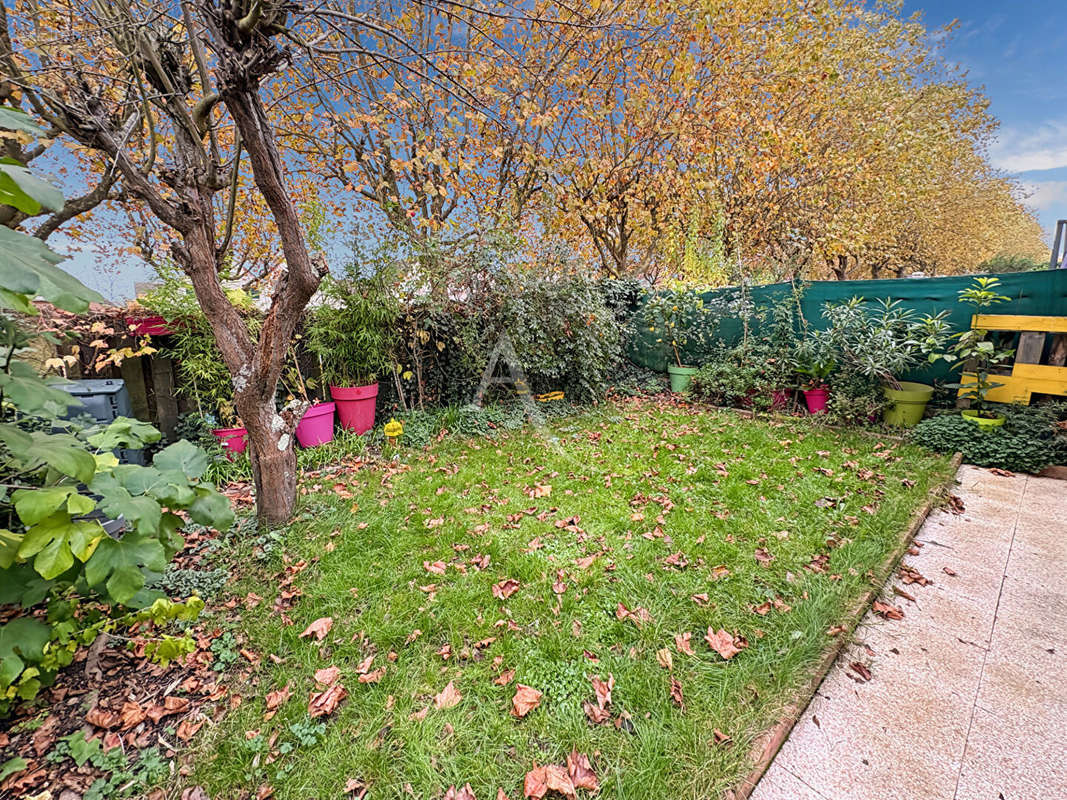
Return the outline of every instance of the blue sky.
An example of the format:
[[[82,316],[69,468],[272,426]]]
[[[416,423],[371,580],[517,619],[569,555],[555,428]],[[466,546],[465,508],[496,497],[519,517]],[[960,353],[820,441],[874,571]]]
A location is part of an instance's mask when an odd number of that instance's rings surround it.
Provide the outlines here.
[[[905,0],[904,14],[922,10],[925,24],[933,30],[957,19],[959,24],[944,44],[944,56],[967,71],[970,83],[983,88],[991,103],[990,112],[1002,121],[997,141],[989,153],[994,166],[1018,176],[1031,194],[1027,202],[1035,210],[1049,239],[1057,219],[1067,219],[1067,0]]]

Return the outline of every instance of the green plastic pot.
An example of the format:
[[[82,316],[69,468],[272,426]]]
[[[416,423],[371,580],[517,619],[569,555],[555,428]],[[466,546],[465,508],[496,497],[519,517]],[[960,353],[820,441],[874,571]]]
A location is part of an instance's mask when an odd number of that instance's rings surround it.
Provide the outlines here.
[[[1005,421],[1005,417],[1001,415],[991,418],[980,417],[977,410],[969,409],[961,411],[961,415],[966,419],[976,424],[983,429],[987,429],[1002,426]]]
[[[670,384],[672,392],[679,393],[684,392],[688,387],[694,374],[698,371],[696,367],[681,367],[674,365],[668,365],[668,371],[670,379]]]
[[[924,384],[912,382],[901,382],[899,390],[887,386],[883,387],[884,395],[890,404],[884,413],[883,417],[885,424],[901,427],[913,427],[922,419],[927,404],[933,394],[933,387]]]

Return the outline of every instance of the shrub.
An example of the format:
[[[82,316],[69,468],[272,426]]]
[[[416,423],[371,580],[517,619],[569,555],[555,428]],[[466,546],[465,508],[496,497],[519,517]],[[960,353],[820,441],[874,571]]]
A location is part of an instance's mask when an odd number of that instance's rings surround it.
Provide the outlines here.
[[[370,384],[392,373],[398,323],[401,317],[400,306],[388,283],[390,272],[383,270],[370,277],[363,277],[353,272],[343,280],[328,278],[321,288],[322,303],[311,312],[306,321],[305,331],[307,348],[318,357],[323,382],[345,387]]]
[[[1055,423],[1062,414],[1060,405],[1004,408],[1006,420],[1003,426],[986,430],[960,416],[959,412],[950,412],[921,421],[910,433],[911,441],[940,453],[962,452],[965,462],[984,467],[993,467],[1021,472],[1037,472],[1050,465],[1067,462],[1067,438]]]
[[[855,373],[839,373],[833,380],[825,418],[828,423],[839,425],[868,425],[879,420],[881,415],[887,404],[880,380]]]

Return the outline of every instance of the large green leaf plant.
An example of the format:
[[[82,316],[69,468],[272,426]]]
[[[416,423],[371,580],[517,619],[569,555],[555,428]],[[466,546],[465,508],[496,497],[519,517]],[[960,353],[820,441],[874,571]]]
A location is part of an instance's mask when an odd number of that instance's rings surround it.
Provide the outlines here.
[[[230,503],[203,479],[209,463],[206,452],[184,440],[158,451],[151,466],[121,464],[113,452],[120,448],[140,448],[161,438],[154,426],[124,417],[105,425],[74,423],[61,419],[78,401],[40,376],[20,355],[31,339],[14,313],[37,314],[33,299],[42,298],[67,311],[81,313],[101,297],[57,266],[62,259],[42,242],[19,231],[0,226],[0,604],[16,610],[0,628],[0,715],[20,700],[30,700],[72,660],[78,647],[120,627],[195,618],[204,604],[197,596],[176,603],[148,587],[182,546],[183,513],[199,524],[225,529],[234,522]],[[59,191],[18,164],[0,163],[0,202],[24,211],[61,207],[63,199]],[[159,633],[147,644],[146,653],[163,663],[190,651],[191,639]],[[0,127],[24,136],[44,133],[23,113],[0,105]]]

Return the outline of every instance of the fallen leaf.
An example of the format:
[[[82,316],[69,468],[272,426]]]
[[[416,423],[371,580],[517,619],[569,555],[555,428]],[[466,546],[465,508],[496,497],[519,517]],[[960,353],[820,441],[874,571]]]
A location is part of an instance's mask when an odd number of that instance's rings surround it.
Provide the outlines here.
[[[710,626],[704,638],[712,649],[716,651],[721,657],[728,660],[740,653],[743,648],[742,643],[735,637],[723,630],[714,633]]]
[[[691,656],[696,656],[691,644],[692,635],[689,631],[684,633],[676,635],[674,640],[677,649],[680,653]]]
[[[531,687],[521,684],[516,684],[516,692],[512,700],[513,706],[513,713],[516,717],[521,718],[539,706],[542,696],[541,692]]]
[[[595,693],[597,704],[600,709],[604,709],[611,703],[612,693],[614,686],[614,678],[612,674],[609,674],[609,679],[605,682],[598,676],[591,676],[591,683]]]
[[[656,658],[659,665],[664,669],[669,671],[673,669],[673,659],[670,651],[666,648],[662,648],[656,652]]]
[[[344,792],[354,800],[362,800],[367,796],[368,787],[366,783],[359,779],[351,778],[346,781],[344,788]]]
[[[765,565],[769,564],[774,560],[774,556],[765,548],[758,548],[755,552],[755,559],[761,564]]]
[[[867,682],[871,680],[873,676],[869,669],[865,665],[858,661],[854,661],[849,666],[849,667],[861,681],[857,680],[856,677],[852,678],[858,682]]]
[[[181,698],[173,696],[166,696],[162,706],[155,704],[148,708],[145,715],[155,723],[158,724],[162,718],[175,714],[184,712],[188,710],[190,706],[190,701],[185,698]]]
[[[725,745],[731,743],[731,737],[730,737],[719,729],[713,729],[713,736],[716,744],[721,745]]]
[[[85,716],[85,720],[88,724],[107,729],[120,727],[121,719],[119,714],[115,712],[106,710],[98,707],[94,707],[87,712]]]
[[[333,625],[333,621],[331,617],[325,617],[314,620],[300,635],[300,638],[306,638],[313,635],[318,641],[322,641],[330,631]]]
[[[432,562],[424,561],[423,566],[425,570],[434,574],[442,575],[446,573],[447,565],[442,561],[438,561]]]
[[[519,581],[509,578],[492,585],[492,593],[494,597],[503,600],[508,598],[514,594],[520,587]]]
[[[587,756],[576,751],[572,751],[567,758],[567,771],[575,789],[585,789],[595,794],[599,790],[598,780]]]
[[[477,800],[469,783],[467,783],[461,789],[456,790],[454,786],[450,786],[446,792],[443,800]]]
[[[505,686],[514,678],[515,672],[514,668],[505,671],[493,681],[495,685]]]
[[[190,718],[187,718],[180,723],[176,731],[177,737],[186,742],[190,741],[204,724],[207,718],[201,718],[198,722]]]
[[[340,676],[340,669],[336,666],[332,665],[318,670],[314,673],[314,680],[319,684],[326,686],[333,684]]]
[[[587,701],[583,701],[583,709],[589,720],[595,724],[601,724],[606,722],[611,719],[611,713],[607,710]]]
[[[630,620],[640,629],[644,623],[652,622],[652,618],[647,609],[641,607],[637,607],[632,610],[628,609],[622,602],[617,603],[616,616],[618,620]]]
[[[672,676],[670,679],[670,696],[672,700],[684,713],[685,709],[681,683],[677,679]]]
[[[525,774],[523,790],[524,798],[532,798],[532,800],[540,800],[545,797],[548,791],[547,778],[547,771],[545,767],[539,767],[535,764],[534,768]]]
[[[378,669],[358,676],[358,682],[363,684],[374,683],[378,683],[384,675],[387,667],[383,666]]]
[[[903,610],[896,606],[880,601],[875,601],[873,605],[873,611],[883,617],[892,620],[899,620],[903,618],[904,614]]]
[[[327,716],[333,713],[339,704],[347,695],[346,689],[339,683],[335,683],[320,693],[313,693],[309,701],[308,710],[311,717]]]
[[[545,767],[546,784],[548,791],[553,791],[557,792],[570,800],[574,800],[576,794],[576,790],[572,780],[563,766],[553,764]]]
[[[456,706],[462,699],[462,694],[454,687],[454,682],[450,681],[446,687],[434,698],[434,704],[437,709],[444,709]]]

